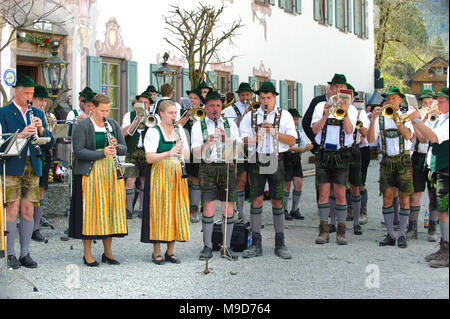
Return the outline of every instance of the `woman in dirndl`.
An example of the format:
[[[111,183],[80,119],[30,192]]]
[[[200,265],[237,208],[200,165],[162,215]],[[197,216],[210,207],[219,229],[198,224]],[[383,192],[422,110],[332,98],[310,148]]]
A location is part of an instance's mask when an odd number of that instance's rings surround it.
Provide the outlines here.
[[[73,137],[73,152],[75,157],[74,182],[72,193],[71,209],[69,223],[69,236],[75,238],[83,240],[84,252],[83,260],[86,265],[91,267],[98,266],[98,262],[94,258],[91,251],[92,240],[100,239],[103,241],[104,251],[101,261],[113,265],[120,264],[112,254],[112,237],[123,237],[127,235],[125,196],[125,187],[123,178],[119,180],[113,157],[115,155],[125,155],[127,148],[119,124],[111,119],[106,120],[110,134],[109,142],[104,120],[108,117],[110,110],[110,99],[106,96],[97,93],[93,100],[94,107],[90,117],[79,121],[74,128]]]
[[[3,183],[2,185],[3,179],[4,178],[0,177],[0,228],[0,258],[4,258],[5,256],[5,237],[4,232],[6,228],[6,222],[4,216],[4,212],[3,191]],[[0,127],[0,133],[1,131],[1,125]],[[1,136],[0,139],[1,141]]]
[[[177,109],[175,103],[169,99],[160,103],[160,112],[161,122],[147,131],[144,141],[147,163],[152,164],[147,167],[144,194],[144,206],[141,233],[141,242],[154,244],[154,249],[151,260],[158,266],[166,262],[181,263],[174,253],[175,242],[184,242],[190,239],[188,186],[187,179],[182,177],[180,157],[183,156],[186,161],[189,157],[189,145],[182,126],[178,125],[179,136],[172,125],[177,116]],[[167,243],[167,250],[163,258],[161,254],[160,243]]]

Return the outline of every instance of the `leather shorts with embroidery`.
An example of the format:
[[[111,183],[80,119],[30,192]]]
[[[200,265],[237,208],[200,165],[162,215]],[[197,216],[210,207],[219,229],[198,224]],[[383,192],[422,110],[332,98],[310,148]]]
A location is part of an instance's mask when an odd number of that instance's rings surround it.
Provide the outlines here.
[[[383,192],[386,188],[393,187],[398,188],[401,193],[409,194],[414,191],[413,187],[412,168],[412,162],[408,153],[403,155],[385,157],[384,155],[380,162],[380,181],[379,179],[380,192]]]

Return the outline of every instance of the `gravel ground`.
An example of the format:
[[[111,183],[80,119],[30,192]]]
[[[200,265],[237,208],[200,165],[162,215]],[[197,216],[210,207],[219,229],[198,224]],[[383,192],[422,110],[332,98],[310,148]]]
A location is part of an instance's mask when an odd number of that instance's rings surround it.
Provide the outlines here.
[[[274,234],[269,200],[264,202],[263,257],[251,259],[243,259],[233,262],[218,257],[216,251],[210,263],[211,272],[208,276],[202,273],[206,263],[197,259],[202,243],[201,223],[191,225],[191,242],[176,244],[176,254],[183,262],[178,265],[168,264],[157,266],[151,262],[152,246],[139,242],[141,220],[136,218],[129,221],[129,235],[122,239],[113,239],[113,252],[122,265],[114,266],[103,264],[96,268],[89,268],[83,265],[82,258],[83,253],[81,240],[60,241],[61,232],[67,227],[65,218],[50,219],[56,229],[42,228],[41,233],[48,238],[48,244],[32,242],[31,255],[40,264],[37,269],[20,268],[18,272],[34,283],[40,291],[34,293],[30,286],[20,279],[6,287],[0,287],[0,297],[17,298],[66,298],[70,299],[87,298],[206,298],[251,298],[349,298],[353,299],[390,298],[449,298],[449,269],[431,269],[423,259],[425,255],[436,250],[439,245],[425,241],[427,236],[423,226],[423,214],[428,204],[427,195],[423,198],[419,226],[420,231],[418,240],[409,241],[407,250],[396,247],[379,247],[378,242],[386,235],[381,223],[381,199],[378,195],[378,162],[371,161],[368,177],[369,199],[369,223],[363,226],[363,236],[355,236],[351,230],[352,223],[348,222],[350,230],[347,234],[348,246],[338,246],[335,242],[335,234],[331,234],[329,244],[319,246],[314,243],[317,232],[318,220],[313,177],[305,178],[300,210],[307,217],[302,221],[286,221],[286,244],[293,256],[293,260],[282,260],[273,254]],[[103,251],[101,241],[93,246],[93,253],[99,263]],[[3,284],[5,272],[0,270],[0,274]],[[7,272],[6,277],[11,280],[13,276]],[[370,280],[379,274],[379,280]],[[312,165],[306,165],[305,170],[311,169]],[[246,204],[247,212],[250,204]]]

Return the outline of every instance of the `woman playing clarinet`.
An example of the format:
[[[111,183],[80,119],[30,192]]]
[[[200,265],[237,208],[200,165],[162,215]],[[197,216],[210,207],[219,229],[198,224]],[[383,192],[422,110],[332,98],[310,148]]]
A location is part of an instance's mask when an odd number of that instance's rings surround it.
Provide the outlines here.
[[[141,234],[141,242],[154,244],[152,260],[156,265],[163,265],[165,261],[173,263],[181,263],[174,253],[175,242],[184,242],[190,239],[189,214],[189,203],[187,178],[182,178],[182,161],[189,159],[189,146],[184,131],[180,125],[176,131],[172,122],[177,119],[177,108],[175,103],[169,99],[161,102],[159,111],[161,119],[161,123],[147,131],[144,141],[147,163],[152,164],[147,167],[144,194],[144,205]],[[167,243],[167,250],[163,258],[161,254],[160,243]]]
[[[73,136],[73,151],[75,158],[74,181],[69,226],[69,236],[75,238],[83,240],[84,252],[83,260],[86,265],[92,267],[98,266],[98,262],[94,258],[91,251],[92,240],[99,239],[103,241],[104,251],[101,261],[113,265],[120,264],[114,257],[112,251],[112,237],[123,237],[127,235],[127,231],[124,180],[118,176],[120,172],[116,156],[125,155],[127,148],[119,124],[115,121],[110,119],[104,120],[108,117],[110,110],[110,99],[106,96],[97,93],[93,100],[94,107],[90,117],[82,120],[75,126]]]

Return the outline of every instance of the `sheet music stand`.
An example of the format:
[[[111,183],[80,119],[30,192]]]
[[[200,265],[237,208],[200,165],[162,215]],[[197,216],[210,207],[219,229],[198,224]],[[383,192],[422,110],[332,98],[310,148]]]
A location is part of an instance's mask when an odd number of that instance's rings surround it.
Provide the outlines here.
[[[6,175],[6,158],[9,157],[19,156],[22,152],[24,148],[28,143],[30,136],[21,140],[19,144],[18,140],[19,130],[14,133],[10,133],[0,134],[2,138],[5,136],[10,136],[4,140],[0,140],[0,146],[6,143],[8,143],[6,147],[0,154],[0,161],[2,162],[3,170],[2,186],[3,198],[3,226],[4,232],[0,235],[5,237],[5,242],[7,246],[6,214],[6,209],[7,205],[6,200],[6,185],[5,181]],[[21,274],[17,272],[13,269],[8,268],[7,261],[7,255],[5,252],[4,261],[4,266],[6,286],[8,286],[19,278],[25,281],[33,287],[33,291],[36,292],[38,291],[37,287],[30,281]],[[8,271],[12,273],[16,277],[12,281],[8,283],[6,275]]]

